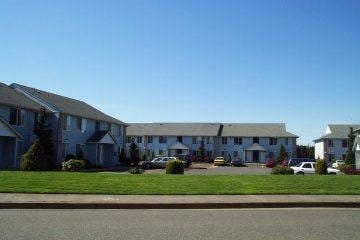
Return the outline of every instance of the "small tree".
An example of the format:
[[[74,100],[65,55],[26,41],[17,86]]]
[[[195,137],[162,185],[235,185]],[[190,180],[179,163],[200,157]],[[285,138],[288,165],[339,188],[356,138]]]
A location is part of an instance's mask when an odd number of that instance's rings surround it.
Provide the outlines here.
[[[355,152],[353,151],[353,147],[355,140],[355,135],[351,126],[349,130],[348,141],[348,148],[345,160],[346,165],[347,164],[354,165],[355,163]]]
[[[147,159],[147,155],[145,154],[143,154],[142,159],[142,161],[146,161]]]
[[[21,160],[20,169],[20,170],[25,171],[44,171],[48,169],[47,163],[48,162],[44,160],[46,156],[43,148],[39,140],[36,140],[32,146],[29,149],[26,154],[23,155]]]
[[[155,155],[154,151],[152,151],[151,160],[154,159],[155,159]]]
[[[34,134],[36,135],[43,149],[45,156],[42,160],[47,162],[45,165],[49,168],[46,170],[50,170],[55,169],[54,153],[53,146],[52,134],[51,125],[45,108],[42,108],[40,114],[39,119],[40,120],[35,122],[33,129]]]
[[[200,161],[204,161],[205,159],[205,154],[206,156],[205,151],[205,147],[204,138],[202,138],[200,146],[198,151],[199,155],[198,153],[199,159]]]
[[[130,149],[129,151],[130,155],[130,159],[131,163],[136,165],[138,161],[138,150],[137,146],[134,141],[133,139],[130,145]]]
[[[325,161],[326,160],[317,160],[315,166],[315,174],[318,175],[326,175],[327,173],[327,165]]]
[[[124,147],[122,147],[120,151],[119,158],[119,163],[121,164],[126,162],[126,156]]]
[[[282,145],[281,144],[279,151],[279,153],[277,159],[277,163],[280,164],[285,160],[287,159],[288,155],[284,146]]]

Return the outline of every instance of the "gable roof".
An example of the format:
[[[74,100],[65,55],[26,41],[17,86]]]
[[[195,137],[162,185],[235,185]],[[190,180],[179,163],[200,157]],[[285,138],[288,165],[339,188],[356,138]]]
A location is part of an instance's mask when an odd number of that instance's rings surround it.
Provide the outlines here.
[[[175,150],[181,149],[182,150],[189,150],[189,147],[188,147],[182,143],[178,141],[179,142],[177,142],[169,147],[168,149]]]
[[[89,143],[99,143],[103,138],[104,140],[104,137],[108,135],[114,142],[115,144],[116,142],[116,140],[115,139],[109,131],[98,131],[94,133],[87,141]]]
[[[253,144],[244,150],[247,151],[266,151],[266,149],[259,144],[257,143],[255,143]]]
[[[127,129],[127,134],[130,136],[149,136],[153,135],[158,136],[222,136],[228,137],[235,136],[248,137],[297,137],[297,136],[286,131],[285,124],[242,123],[229,124],[215,123],[131,123]]]
[[[127,128],[127,135],[132,136],[192,136],[219,136],[220,123],[131,123]]]
[[[0,105],[6,105],[6,106],[22,108],[40,111],[42,107],[41,105],[36,103],[30,99],[21,94],[5,84],[0,82]]]
[[[97,109],[90,105],[82,101],[66,97],[52,93],[25,86],[18,84],[12,84],[11,87],[24,91],[39,100],[48,104],[49,104],[60,112],[67,114],[86,118],[96,120],[118,124],[125,124],[125,123],[106,114]]]
[[[238,136],[245,137],[299,137],[294,134],[290,133],[286,131],[286,127],[284,123],[228,123],[223,125],[222,136],[227,137],[234,137]]]
[[[360,128],[360,124],[329,124],[328,126],[330,130],[330,134],[326,134],[319,138],[314,140],[316,142],[325,139],[347,139],[349,134],[349,128],[351,127],[355,130]]]
[[[0,136],[11,137],[15,137],[21,139],[23,139],[22,135],[13,128],[7,121],[0,117]]]

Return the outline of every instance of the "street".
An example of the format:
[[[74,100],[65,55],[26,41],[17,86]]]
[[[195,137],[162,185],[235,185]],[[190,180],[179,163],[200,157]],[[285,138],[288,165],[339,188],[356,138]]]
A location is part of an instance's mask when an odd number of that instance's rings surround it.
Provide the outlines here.
[[[308,208],[297,208],[295,209],[229,209],[207,210],[43,210],[39,209],[29,210],[10,210],[4,209],[0,210],[0,239],[14,240],[19,239],[142,239],[252,239],[350,239],[360,239],[360,209],[334,209],[320,208],[316,209]]]

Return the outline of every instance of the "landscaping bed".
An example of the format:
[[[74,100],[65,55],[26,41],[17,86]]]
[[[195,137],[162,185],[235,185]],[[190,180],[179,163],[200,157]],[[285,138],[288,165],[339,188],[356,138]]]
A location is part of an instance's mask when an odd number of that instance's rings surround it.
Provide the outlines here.
[[[289,175],[279,176],[269,175],[265,176],[245,175],[241,176],[229,175],[218,175],[214,176],[198,175],[128,175],[113,173],[83,173],[61,172],[32,172],[0,171],[0,192],[7,193],[62,193],[85,194],[113,194],[136,195],[213,195],[232,194],[236,195],[241,194],[360,194],[360,176],[310,176],[299,176]]]

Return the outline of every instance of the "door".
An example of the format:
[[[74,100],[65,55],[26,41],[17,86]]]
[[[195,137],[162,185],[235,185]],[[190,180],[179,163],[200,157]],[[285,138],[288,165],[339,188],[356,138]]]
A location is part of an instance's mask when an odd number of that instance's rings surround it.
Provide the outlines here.
[[[177,149],[176,152],[176,154],[182,154],[182,149]]]
[[[313,164],[309,163],[305,163],[304,165],[303,163],[302,170],[305,174],[314,174],[315,172],[315,170]]]
[[[253,162],[259,162],[259,151],[253,151]]]

